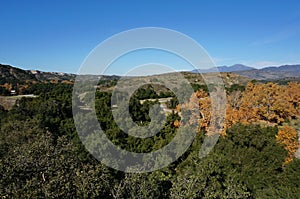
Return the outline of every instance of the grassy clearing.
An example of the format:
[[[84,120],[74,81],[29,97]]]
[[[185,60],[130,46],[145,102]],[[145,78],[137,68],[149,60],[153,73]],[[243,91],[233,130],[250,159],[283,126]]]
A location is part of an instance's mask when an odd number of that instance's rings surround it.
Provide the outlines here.
[[[4,109],[9,110],[11,109],[18,99],[20,99],[24,97],[38,97],[34,95],[16,95],[14,96],[0,96],[0,105],[4,107]]]

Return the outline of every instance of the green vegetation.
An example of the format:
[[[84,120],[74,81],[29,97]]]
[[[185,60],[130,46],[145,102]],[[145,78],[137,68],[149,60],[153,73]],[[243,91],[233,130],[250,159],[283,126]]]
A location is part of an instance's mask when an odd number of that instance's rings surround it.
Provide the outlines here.
[[[244,91],[245,90],[245,86],[244,85],[234,84],[229,87],[226,87],[226,90],[229,94],[235,91]]]
[[[287,153],[284,146],[275,139],[278,132],[278,127],[263,127],[251,124],[246,125],[236,124],[226,130],[226,136],[220,138],[217,144],[209,155],[202,159],[197,156],[205,135],[204,131],[199,132],[188,151],[180,158],[168,167],[152,172],[141,174],[131,174],[117,171],[107,167],[99,162],[87,152],[78,137],[73,122],[71,96],[72,98],[72,85],[64,84],[44,84],[40,83],[28,88],[28,92],[39,95],[35,98],[24,98],[18,99],[15,105],[8,112],[0,105],[0,198],[7,198],[232,198],[298,198],[300,194],[300,160],[296,159],[283,166]],[[111,107],[110,92],[97,92],[95,105],[99,122],[106,134],[113,143],[129,151],[140,152],[154,151],[169,143],[178,130],[174,124],[175,120],[180,121],[180,116],[174,112],[168,115],[163,129],[153,137],[144,139],[132,137],[120,130],[113,118]],[[140,99],[156,98],[169,96],[173,97],[172,93],[163,92],[158,95],[149,87],[139,90],[130,100],[130,113],[133,120],[139,125],[147,125],[150,121],[149,113],[150,107],[158,103],[158,101],[140,103]],[[242,91],[243,86],[233,85],[227,92],[232,92],[236,90]],[[174,108],[179,102],[175,98],[169,102],[169,107]]]

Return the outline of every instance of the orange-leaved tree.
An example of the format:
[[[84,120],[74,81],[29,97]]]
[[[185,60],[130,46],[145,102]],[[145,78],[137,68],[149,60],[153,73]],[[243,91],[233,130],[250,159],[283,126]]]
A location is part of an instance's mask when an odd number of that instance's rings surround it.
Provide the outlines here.
[[[246,124],[251,123],[258,123],[264,121],[269,123],[280,124],[287,119],[291,119],[297,117],[299,114],[299,107],[298,109],[300,103],[299,99],[300,95],[300,84],[296,83],[292,83],[286,86],[281,86],[277,84],[272,83],[262,84],[257,83],[255,84],[250,82],[246,87],[245,91],[237,96],[237,94],[232,94],[228,96],[227,114],[226,121],[226,126],[227,128],[238,122]]]
[[[294,157],[296,152],[299,148],[299,142],[297,138],[297,134],[296,130],[292,127],[288,126],[284,126],[280,128],[277,135],[276,136],[276,140],[277,138],[278,142],[283,144],[288,152],[288,155],[285,161],[285,164],[291,162]]]

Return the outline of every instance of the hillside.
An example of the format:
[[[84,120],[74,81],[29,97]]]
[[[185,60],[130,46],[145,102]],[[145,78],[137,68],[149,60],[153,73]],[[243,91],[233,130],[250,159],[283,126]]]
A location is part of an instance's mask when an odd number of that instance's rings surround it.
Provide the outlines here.
[[[25,72],[29,72],[27,73],[34,75],[37,80],[40,81],[47,81],[51,80],[64,81],[74,81],[74,80],[76,76],[75,74],[66,73],[58,72],[43,72],[36,70],[29,70]]]
[[[9,83],[15,83],[24,82],[27,80],[31,81],[35,81],[37,80],[34,74],[30,73],[27,71],[8,65],[4,65],[0,64],[0,84]]]
[[[0,84],[9,83],[15,84],[16,83],[23,83],[27,81],[52,81],[50,80],[62,81],[66,80],[67,81],[74,81],[76,75],[67,73],[49,72],[44,72],[36,70],[23,70],[19,68],[13,67],[14,66],[0,64],[0,75],[1,79],[0,80]]]

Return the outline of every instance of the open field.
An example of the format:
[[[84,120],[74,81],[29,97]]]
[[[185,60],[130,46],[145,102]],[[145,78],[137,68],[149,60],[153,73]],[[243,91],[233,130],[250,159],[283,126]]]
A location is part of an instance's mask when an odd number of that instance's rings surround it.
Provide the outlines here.
[[[29,95],[23,95],[7,96],[0,96],[0,105],[1,105],[5,108],[3,109],[9,110],[11,109],[18,99],[20,99],[24,97],[28,97],[32,98],[33,97],[38,97],[35,95],[31,95],[31,94]]]

